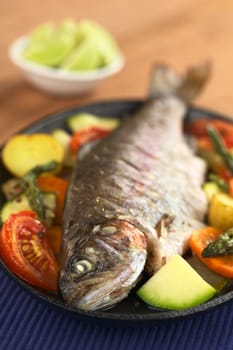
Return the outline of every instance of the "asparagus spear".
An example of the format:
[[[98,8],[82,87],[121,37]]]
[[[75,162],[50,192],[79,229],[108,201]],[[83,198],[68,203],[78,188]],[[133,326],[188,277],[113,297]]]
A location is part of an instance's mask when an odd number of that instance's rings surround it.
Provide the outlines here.
[[[220,155],[226,165],[231,172],[233,173],[233,158],[232,154],[228,151],[221,136],[217,130],[211,125],[208,125],[207,128],[207,132],[212,142],[216,152]]]
[[[202,256],[205,257],[212,257],[221,256],[232,255],[233,253],[233,227],[225,232],[219,235],[219,236],[215,241],[208,244],[206,248],[202,251]]]
[[[40,165],[35,167],[26,174],[23,178],[23,188],[28,199],[31,207],[37,214],[39,218],[43,221],[45,220],[45,209],[43,203],[43,197],[41,192],[36,182],[37,177],[42,173],[47,172],[52,170],[57,167],[57,162],[53,161],[50,162],[46,164],[42,165]]]

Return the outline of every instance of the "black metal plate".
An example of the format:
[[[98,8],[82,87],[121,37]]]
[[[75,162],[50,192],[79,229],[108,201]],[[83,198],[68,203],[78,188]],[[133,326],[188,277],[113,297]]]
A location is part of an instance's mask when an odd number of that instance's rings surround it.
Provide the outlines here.
[[[148,307],[137,299],[133,291],[128,298],[124,300],[116,306],[108,310],[91,312],[84,312],[73,309],[64,303],[60,296],[45,292],[30,286],[12,273],[0,259],[0,267],[14,279],[18,283],[30,293],[39,298],[62,310],[72,314],[83,320],[95,321],[98,323],[103,323],[107,326],[118,325],[150,325],[156,322],[169,321],[176,320],[185,317],[197,315],[201,313],[215,309],[225,303],[233,300],[233,291],[231,288],[223,294],[201,305],[181,311],[162,311],[153,309]],[[97,114],[103,116],[110,116],[119,118],[123,118],[133,112],[144,102],[140,100],[117,100],[115,101],[102,102],[80,107],[76,107],[49,115],[20,131],[20,133],[29,133],[44,132],[48,133],[57,128],[62,128],[66,129],[66,119],[71,115],[83,111]],[[192,107],[187,114],[186,120],[191,120],[203,117],[213,119],[217,119],[226,120],[233,124],[233,120],[219,114],[202,109]],[[0,183],[6,180],[9,176],[0,159]],[[3,198],[0,193],[0,206],[3,202]]]

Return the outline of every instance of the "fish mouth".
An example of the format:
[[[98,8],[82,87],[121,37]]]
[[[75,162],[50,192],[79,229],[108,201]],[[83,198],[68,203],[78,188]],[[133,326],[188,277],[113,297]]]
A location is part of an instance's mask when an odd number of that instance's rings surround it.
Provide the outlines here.
[[[63,294],[68,303],[74,307],[84,311],[92,311],[100,309],[106,309],[112,307],[127,296],[132,288],[135,286],[139,279],[144,268],[146,259],[144,255],[137,252],[134,253],[137,255],[137,263],[134,267],[126,265],[121,266],[121,270],[102,272],[92,278],[84,280],[75,286],[73,283],[67,285],[63,290]]]
[[[126,297],[139,280],[145,265],[147,256],[147,241],[144,234],[137,228],[133,225],[123,220],[100,225],[93,228],[93,234],[83,240],[83,248],[79,243],[79,250],[78,254],[72,254],[68,261],[67,265],[61,270],[60,283],[60,289],[64,298],[67,303],[75,308],[82,310],[91,310],[105,309],[112,306]],[[81,266],[83,262],[89,266],[90,263],[90,268],[83,272]],[[76,261],[79,265],[74,265]]]

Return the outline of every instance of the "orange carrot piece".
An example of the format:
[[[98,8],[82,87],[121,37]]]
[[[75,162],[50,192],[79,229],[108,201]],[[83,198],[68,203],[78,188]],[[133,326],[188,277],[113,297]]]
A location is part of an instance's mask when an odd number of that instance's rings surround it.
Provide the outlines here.
[[[61,249],[61,241],[62,231],[61,226],[57,225],[56,226],[52,226],[48,228],[47,229],[47,236],[49,244],[55,255],[55,256],[59,256]]]
[[[220,235],[221,231],[212,227],[207,227],[202,229],[194,231],[190,239],[189,244],[191,249],[203,263],[205,263],[208,268],[225,277],[229,278],[233,278],[233,255],[217,257],[205,258],[202,257],[202,252],[207,245],[211,242],[215,241],[219,235]]]

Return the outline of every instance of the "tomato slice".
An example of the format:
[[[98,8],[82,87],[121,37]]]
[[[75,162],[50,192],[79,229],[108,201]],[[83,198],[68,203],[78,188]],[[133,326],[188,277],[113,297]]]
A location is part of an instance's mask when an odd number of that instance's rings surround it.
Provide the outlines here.
[[[72,137],[69,145],[72,152],[72,153],[76,153],[84,143],[85,143],[96,140],[101,139],[107,136],[112,130],[101,128],[95,127],[91,127],[89,128],[83,129],[74,133]]]
[[[2,228],[0,236],[0,254],[3,260],[10,270],[18,276],[30,284],[37,287],[51,291],[57,291],[58,265],[48,242],[46,235],[46,229],[43,224],[36,219],[36,214],[31,211],[22,211],[12,215],[7,219]]]
[[[191,249],[197,256],[208,268],[225,277],[233,279],[233,255],[206,258],[202,257],[202,252],[207,245],[211,242],[215,241],[219,235],[220,235],[221,231],[215,228],[211,227],[206,227],[202,229],[193,232],[191,237],[189,243]]]
[[[230,123],[226,121],[220,120],[213,120],[201,118],[190,122],[185,125],[185,131],[190,134],[197,137],[198,138],[205,136],[207,136],[207,125],[213,125],[219,132],[224,139],[227,135],[233,134],[233,124]]]

